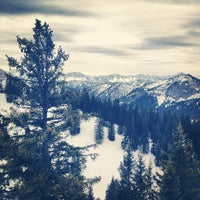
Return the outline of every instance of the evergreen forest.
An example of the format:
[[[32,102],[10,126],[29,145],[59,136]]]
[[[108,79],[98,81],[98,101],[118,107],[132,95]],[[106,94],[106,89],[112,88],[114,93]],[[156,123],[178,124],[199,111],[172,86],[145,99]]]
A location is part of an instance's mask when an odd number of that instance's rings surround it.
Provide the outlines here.
[[[93,192],[93,185],[100,181],[100,177],[86,178],[83,174],[88,156],[91,160],[97,155],[88,153],[88,149],[96,145],[101,145],[105,138],[104,127],[108,127],[108,139],[114,143],[116,135],[115,124],[118,128],[118,134],[124,136],[120,146],[124,151],[123,160],[118,168],[120,177],[111,179],[106,191],[105,200],[200,200],[200,119],[194,119],[189,116],[182,115],[168,111],[160,111],[143,106],[139,107],[132,105],[120,104],[118,99],[113,101],[109,100],[103,101],[94,96],[90,96],[88,90],[77,91],[67,87],[64,77],[63,68],[69,57],[61,47],[56,48],[53,39],[53,32],[48,24],[36,19],[31,40],[17,36],[17,42],[22,56],[20,60],[6,55],[11,71],[15,71],[15,77],[11,73],[7,74],[5,91],[8,102],[12,102],[13,106],[8,114],[0,114],[0,195],[2,200],[97,200]],[[82,147],[75,147],[65,140],[67,130],[72,135],[79,135],[82,117],[94,116],[98,119],[94,129],[95,144]],[[155,173],[151,162],[146,166],[143,155],[147,153],[152,153],[156,159],[156,165],[162,169],[162,173]],[[136,157],[133,152],[139,149],[141,153]]]

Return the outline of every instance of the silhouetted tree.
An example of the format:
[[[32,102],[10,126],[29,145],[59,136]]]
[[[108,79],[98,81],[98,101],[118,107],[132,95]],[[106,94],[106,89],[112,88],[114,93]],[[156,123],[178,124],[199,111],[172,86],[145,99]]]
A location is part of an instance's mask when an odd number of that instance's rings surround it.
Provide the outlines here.
[[[89,189],[88,200],[94,200],[94,196],[92,186],[90,186]]]
[[[119,197],[120,187],[119,183],[117,179],[113,179],[115,178],[113,176],[111,182],[109,185],[106,191],[106,200],[119,200]]]

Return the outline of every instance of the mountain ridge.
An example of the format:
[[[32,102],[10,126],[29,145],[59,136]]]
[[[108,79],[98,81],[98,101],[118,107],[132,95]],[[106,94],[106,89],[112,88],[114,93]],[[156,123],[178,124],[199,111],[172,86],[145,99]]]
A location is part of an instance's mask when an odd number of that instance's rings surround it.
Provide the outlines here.
[[[140,106],[153,109],[164,110],[170,110],[174,112],[181,112],[196,118],[200,119],[200,79],[189,74],[180,73],[173,75],[162,76],[148,75],[139,74],[137,75],[128,75],[112,74],[104,76],[91,76],[83,74],[79,72],[72,72],[64,74],[64,79],[66,83],[66,87],[80,92],[84,90],[87,90],[91,98],[93,96],[103,101],[114,101],[115,99],[119,100],[120,104],[125,104],[131,106]],[[0,90],[1,92],[5,89],[6,80],[5,82],[7,72],[0,70]]]
[[[125,76],[117,74],[113,74],[105,76],[90,76],[79,73],[70,73],[65,75],[65,79],[68,86],[80,91],[84,89],[88,90],[89,95],[99,98],[104,101],[109,100],[113,101],[117,99],[123,104],[127,104],[132,106],[137,105],[141,105],[146,107],[155,108],[159,108],[171,110],[179,112],[181,110],[187,110],[186,114],[190,114],[189,108],[192,107],[191,113],[195,113],[194,116],[200,118],[200,114],[198,114],[200,110],[200,79],[189,74],[179,73],[174,75],[162,76],[142,75],[142,74],[130,76]],[[179,107],[182,103],[183,108]]]

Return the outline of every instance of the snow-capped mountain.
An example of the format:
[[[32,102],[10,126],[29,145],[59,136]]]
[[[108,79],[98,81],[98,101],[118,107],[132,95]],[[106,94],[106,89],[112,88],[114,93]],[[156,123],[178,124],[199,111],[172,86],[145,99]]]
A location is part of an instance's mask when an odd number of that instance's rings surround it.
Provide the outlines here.
[[[89,93],[92,97],[92,95],[103,100],[112,100],[118,99],[121,104],[127,104],[131,106],[139,106],[151,108],[170,110],[182,113],[188,114],[193,117],[200,118],[200,79],[188,74],[181,73],[176,75],[168,76],[154,76],[146,75],[124,76],[115,74],[104,76],[91,76],[85,75],[81,73],[66,73],[65,76],[65,80],[68,88],[72,88],[79,91],[86,89]],[[4,90],[6,83],[6,78],[4,70],[0,70],[0,93]]]
[[[152,76],[146,75],[126,76],[116,75],[116,74],[105,76],[99,76],[95,77],[91,76],[87,76],[80,73],[68,73],[65,77],[68,86],[72,87],[78,90],[87,89],[89,94],[104,100],[110,99],[111,100],[119,99],[120,102],[131,105],[139,105],[147,107],[151,107],[161,109],[170,109],[174,111],[183,111],[183,113],[186,113],[196,117],[200,117],[200,79],[199,79],[188,74],[181,73],[176,75],[170,76]]]

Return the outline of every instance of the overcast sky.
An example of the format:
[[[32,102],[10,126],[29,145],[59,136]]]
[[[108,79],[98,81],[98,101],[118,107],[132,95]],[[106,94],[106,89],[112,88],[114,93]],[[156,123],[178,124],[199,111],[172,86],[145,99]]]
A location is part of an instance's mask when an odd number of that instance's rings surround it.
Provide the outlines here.
[[[115,73],[125,75],[145,74],[162,75],[167,75],[181,72],[188,73],[200,77],[200,0],[0,0],[0,65],[2,69],[8,69],[8,65],[4,54],[18,58],[21,55],[16,40],[16,36],[25,37],[31,39],[33,34],[32,29],[34,26],[35,18],[39,19],[43,22],[47,22],[54,31],[53,39],[57,47],[61,45],[65,52],[70,54],[70,59],[66,63],[65,68],[65,72],[80,72],[91,75],[103,75]]]

